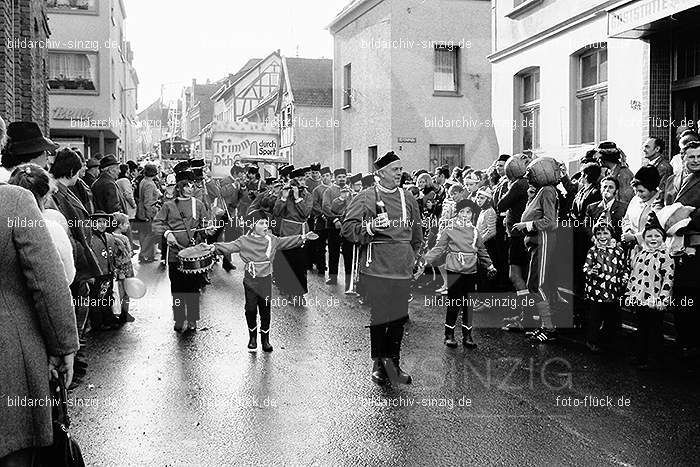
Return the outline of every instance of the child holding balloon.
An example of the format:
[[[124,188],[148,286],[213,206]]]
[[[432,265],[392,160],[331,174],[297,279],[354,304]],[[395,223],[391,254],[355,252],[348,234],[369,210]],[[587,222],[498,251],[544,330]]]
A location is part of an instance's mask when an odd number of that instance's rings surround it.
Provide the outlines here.
[[[133,265],[131,259],[133,256],[133,252],[130,241],[126,235],[130,228],[130,224],[128,216],[122,213],[113,213],[115,227],[112,233],[115,239],[116,280],[118,285],[117,291],[121,309],[115,311],[119,311],[119,321],[123,324],[129,322],[133,322],[135,319],[129,312],[130,303],[128,294],[125,285],[125,279],[134,277]]]

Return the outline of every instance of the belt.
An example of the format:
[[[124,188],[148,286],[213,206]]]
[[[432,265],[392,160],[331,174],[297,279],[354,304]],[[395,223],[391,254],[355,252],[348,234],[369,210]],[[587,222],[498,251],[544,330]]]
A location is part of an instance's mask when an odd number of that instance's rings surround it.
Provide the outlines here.
[[[249,274],[252,278],[256,278],[257,277],[256,270],[256,265],[266,265],[271,263],[270,261],[252,262],[252,261],[245,264],[245,271],[249,273]]]
[[[302,235],[307,233],[306,232],[307,223],[306,221],[300,222],[301,221],[296,221],[289,219],[282,219],[283,222],[288,222],[302,226]]]
[[[476,252],[464,252],[460,251],[458,252],[454,251],[450,251],[449,253],[456,254],[458,258],[458,260],[461,264],[465,264],[467,255],[468,256],[472,256],[476,255]]]
[[[369,243],[367,249],[367,257],[365,266],[368,268],[373,261],[373,244],[408,244],[411,242],[408,240],[401,240],[403,241],[395,240],[388,240],[386,241],[374,241]]]

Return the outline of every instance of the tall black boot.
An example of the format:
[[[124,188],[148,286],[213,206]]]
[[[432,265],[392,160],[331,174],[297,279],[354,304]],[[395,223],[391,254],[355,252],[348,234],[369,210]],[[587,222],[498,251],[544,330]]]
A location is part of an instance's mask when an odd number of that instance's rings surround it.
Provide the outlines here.
[[[371,377],[372,381],[378,384],[382,385],[387,383],[387,375],[385,370],[379,358],[373,358],[373,367]]]
[[[445,337],[444,342],[446,346],[451,348],[455,348],[458,346],[457,342],[454,337],[454,326],[452,327],[445,325]]]
[[[466,348],[472,348],[472,349],[477,347],[477,344],[473,342],[472,333],[472,327],[469,327],[462,325],[463,342],[463,346]]]
[[[260,334],[261,338],[261,342],[262,348],[264,352],[272,352],[273,348],[269,340],[269,329],[265,331],[261,329],[261,333]]]
[[[249,338],[248,349],[253,351],[257,349],[257,327],[249,330]]]

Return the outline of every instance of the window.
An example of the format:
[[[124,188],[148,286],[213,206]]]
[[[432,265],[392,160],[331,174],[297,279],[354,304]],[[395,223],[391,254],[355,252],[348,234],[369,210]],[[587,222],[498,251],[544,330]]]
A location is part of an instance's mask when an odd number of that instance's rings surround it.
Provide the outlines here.
[[[446,165],[453,169],[455,166],[464,167],[464,145],[430,145],[430,171],[432,172],[437,168]]]
[[[343,107],[346,108],[351,106],[352,97],[351,76],[351,64],[344,65],[343,76]]]
[[[520,97],[519,101],[520,121],[520,141],[521,145],[519,151],[535,149],[540,147],[540,72],[539,68],[534,68],[520,74],[515,78],[519,81]]]
[[[452,46],[436,46],[434,53],[434,89],[435,93],[457,94],[459,91],[459,48]]]
[[[607,139],[607,90],[607,49],[605,44],[596,44],[595,47],[587,48],[578,58],[576,106],[578,129],[578,143],[583,144],[600,142]]]
[[[378,146],[374,145],[375,146],[369,146],[368,149],[368,167],[370,171],[374,170],[374,162],[376,161],[378,154]]]
[[[345,150],[344,151],[344,168],[349,172],[353,171],[352,170],[352,151],[349,149]]]
[[[97,13],[97,0],[46,0],[47,7],[54,10],[59,10],[59,12],[90,12]]]
[[[98,89],[97,72],[98,74],[98,58],[97,53],[83,52],[49,52],[49,78],[48,82],[50,90],[80,93],[95,93]]]

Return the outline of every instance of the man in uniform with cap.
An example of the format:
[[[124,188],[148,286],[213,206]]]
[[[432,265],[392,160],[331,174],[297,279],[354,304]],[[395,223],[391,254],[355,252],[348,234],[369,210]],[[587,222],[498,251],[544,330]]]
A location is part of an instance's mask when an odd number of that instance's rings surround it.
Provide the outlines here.
[[[313,193],[314,189],[322,183],[321,165],[320,163],[310,164],[310,172],[309,176],[306,181],[306,185],[309,191]]]
[[[96,211],[101,211],[110,214],[118,212],[124,212],[123,204],[121,200],[121,196],[116,181],[120,172],[119,163],[114,155],[110,154],[102,158],[100,162],[100,175],[91,188],[93,193],[95,208]]]
[[[349,204],[342,227],[342,235],[351,242],[363,245],[359,261],[360,271],[371,310],[370,327],[371,355],[373,361],[372,380],[380,384],[389,380],[394,383],[409,384],[412,378],[400,369],[400,353],[405,323],[408,317],[409,288],[414,266],[423,241],[420,210],[417,202],[411,194],[399,186],[403,170],[400,158],[393,152],[389,152],[374,162],[379,180],[374,189],[365,189]]]
[[[276,201],[272,213],[279,222],[279,236],[304,235],[309,231],[307,221],[311,211],[311,195],[300,180],[304,177],[304,169],[295,169],[290,175],[291,180],[282,189],[280,198]],[[300,300],[297,304],[301,304],[301,298],[308,292],[306,270],[307,260],[303,246],[283,251],[283,259],[278,263],[282,269],[277,276],[279,288]]]
[[[323,195],[332,182],[332,173],[330,167],[324,167],[320,169],[321,179],[321,183],[312,190],[312,212],[310,222],[313,224],[311,229],[320,236],[317,240],[310,242],[313,248],[312,262],[316,265],[317,274],[325,276],[326,268],[326,246],[328,241],[329,227],[328,221],[323,213]]]
[[[334,183],[326,189],[323,195],[322,211],[328,223],[328,248],[329,252],[328,265],[329,276],[326,282],[327,286],[337,284],[338,266],[342,245],[341,234],[342,223],[351,195],[351,191],[347,184],[347,170],[344,168],[338,168],[334,170]],[[350,269],[345,269],[346,278],[350,273]]]

